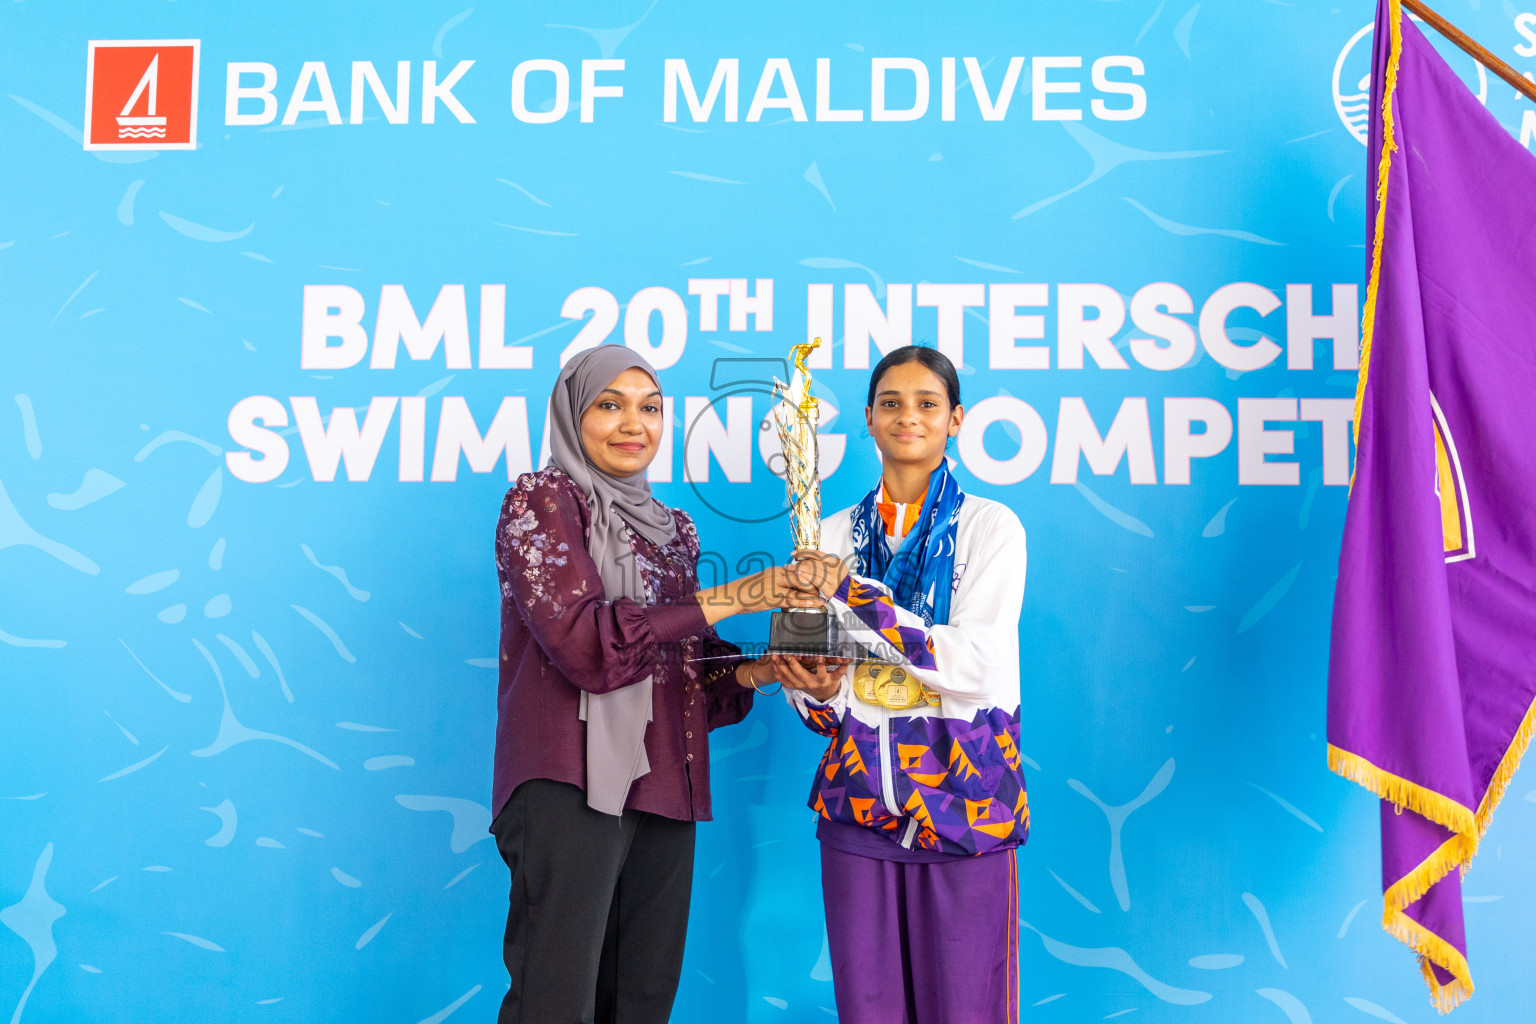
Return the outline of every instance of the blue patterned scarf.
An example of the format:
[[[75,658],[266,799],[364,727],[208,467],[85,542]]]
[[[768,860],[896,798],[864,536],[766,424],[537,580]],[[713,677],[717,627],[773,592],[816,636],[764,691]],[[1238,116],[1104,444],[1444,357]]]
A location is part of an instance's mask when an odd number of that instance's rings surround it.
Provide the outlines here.
[[[933,471],[916,525],[893,554],[886,541],[885,528],[877,507],[882,487],[878,483],[851,513],[855,573],[878,580],[889,586],[898,604],[923,617],[926,625],[947,624],[953,587],[955,540],[959,510],[965,497],[948,468],[947,458]]]

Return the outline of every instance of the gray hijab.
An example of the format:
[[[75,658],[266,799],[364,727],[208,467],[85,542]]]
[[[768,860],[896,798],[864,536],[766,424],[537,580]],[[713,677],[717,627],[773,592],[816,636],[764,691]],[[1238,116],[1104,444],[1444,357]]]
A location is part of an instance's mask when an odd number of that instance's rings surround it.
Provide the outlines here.
[[[635,367],[656,381],[656,371],[641,357],[625,346],[604,344],[580,353],[568,362],[555,382],[550,404],[550,464],[567,474],[586,495],[592,515],[587,547],[596,564],[609,601],[625,596],[643,605],[646,595],[629,542],[630,531],[638,532],[657,546],[672,542],[677,532],[673,513],[653,497],[644,471],[628,477],[615,477],[595,467],[582,445],[580,422],[583,413],[620,374]],[[579,717],[587,723],[587,802],[594,810],[620,816],[632,783],[650,771],[644,745],[645,730],[652,717],[653,678],[648,676],[638,682],[604,694],[582,692]]]

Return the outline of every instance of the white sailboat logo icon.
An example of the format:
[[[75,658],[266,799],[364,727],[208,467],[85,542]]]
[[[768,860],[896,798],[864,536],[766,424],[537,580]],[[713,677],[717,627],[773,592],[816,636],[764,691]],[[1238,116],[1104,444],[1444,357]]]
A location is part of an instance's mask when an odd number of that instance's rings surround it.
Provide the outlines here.
[[[157,52],[116,119],[119,127],[117,134],[119,139],[135,139],[164,138],[167,119],[163,116],[156,116],[159,54]],[[142,97],[146,98],[145,115],[133,116],[132,111]]]
[[[87,150],[197,150],[198,76],[200,39],[134,39],[130,40],[89,40],[87,46],[83,146]]]

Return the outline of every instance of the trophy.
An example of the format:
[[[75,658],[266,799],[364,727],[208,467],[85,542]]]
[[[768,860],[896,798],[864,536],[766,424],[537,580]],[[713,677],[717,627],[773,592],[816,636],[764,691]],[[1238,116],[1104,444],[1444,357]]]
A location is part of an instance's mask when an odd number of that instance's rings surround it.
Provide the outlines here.
[[[805,358],[822,343],[819,337],[809,343],[794,346],[791,353],[794,369],[789,385],[774,379],[774,392],[781,400],[774,408],[774,419],[782,449],[792,538],[795,548],[820,549],[821,500],[817,432],[819,401],[810,393],[811,377]],[[847,643],[831,610],[827,609],[787,609],[772,613],[768,653],[813,657],[846,656]]]

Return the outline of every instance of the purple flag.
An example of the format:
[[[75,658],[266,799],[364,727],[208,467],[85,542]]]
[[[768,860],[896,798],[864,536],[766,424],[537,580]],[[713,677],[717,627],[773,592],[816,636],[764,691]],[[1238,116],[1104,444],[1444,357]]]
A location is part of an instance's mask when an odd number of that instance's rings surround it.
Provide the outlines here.
[[[1329,767],[1380,795],[1385,928],[1416,951],[1437,1008],[1446,1012],[1472,994],[1459,882],[1536,726],[1536,295],[1536,160],[1495,121],[1401,11],[1400,0],[1380,0],[1376,29],[1369,155],[1374,195],[1368,211],[1369,268],[1357,410],[1357,463],[1343,537],[1333,619],[1328,702]]]

